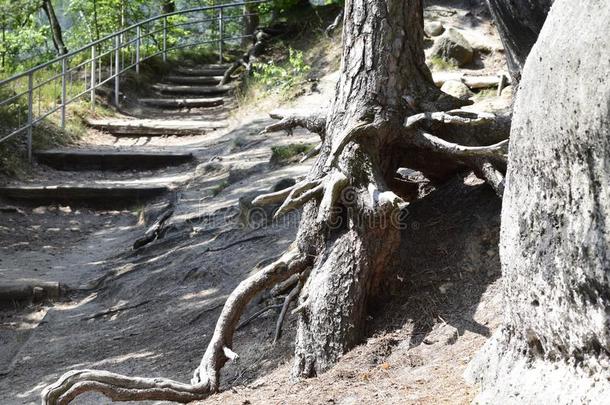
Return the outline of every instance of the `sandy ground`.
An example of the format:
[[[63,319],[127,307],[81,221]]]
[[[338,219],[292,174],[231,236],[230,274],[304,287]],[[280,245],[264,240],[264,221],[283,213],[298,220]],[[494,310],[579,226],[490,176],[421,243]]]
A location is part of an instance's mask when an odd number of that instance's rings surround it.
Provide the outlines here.
[[[22,213],[0,213],[0,276],[4,280],[49,280],[62,282],[70,288],[70,294],[60,302],[0,308],[0,404],[37,404],[40,390],[68,370],[83,368],[105,369],[130,375],[163,376],[187,382],[206,346],[223,303],[229,293],[246,276],[282,253],[293,239],[298,223],[298,212],[278,223],[262,227],[244,227],[239,218],[239,197],[269,190],[282,179],[295,179],[306,173],[312,161],[278,167],[269,164],[270,146],[299,142],[316,143],[318,136],[297,130],[291,138],[282,133],[260,136],[259,131],[270,121],[260,109],[230,119],[230,128],[202,136],[122,141],[94,132],[82,146],[149,146],[190,150],[196,154],[197,163],[156,172],[119,175],[145,177],[185,175],[177,184],[178,204],[167,236],[134,253],[130,245],[145,229],[142,216],[150,222],[169,197],[144,206],[115,211],[100,211],[79,207],[21,207]],[[296,318],[288,317],[284,334],[276,346],[271,343],[277,312],[272,310],[237,331],[234,346],[241,359],[223,369],[223,392],[205,401],[220,404],[467,404],[474,395],[474,388],[465,385],[461,375],[467,362],[499,323],[500,304],[498,296],[499,259],[497,250],[500,203],[488,187],[466,172],[410,206],[401,249],[401,273],[396,277],[396,293],[372,310],[366,340],[343,358],[333,370],[317,378],[298,382],[289,378]],[[480,71],[503,69],[497,40],[479,6],[445,9],[445,2],[435,2],[426,17],[444,19],[474,38],[497,48],[481,56]],[[321,70],[316,92],[308,88],[290,104],[303,108],[318,108],[329,102],[338,74]],[[511,100],[491,97],[473,108],[486,109],[506,106]],[[109,403],[103,397],[91,393],[78,398],[77,404]],[[249,306],[244,318],[272,303],[259,298]],[[98,178],[99,172],[75,173],[80,182]],[[60,174],[45,171],[42,180],[55,180]]]

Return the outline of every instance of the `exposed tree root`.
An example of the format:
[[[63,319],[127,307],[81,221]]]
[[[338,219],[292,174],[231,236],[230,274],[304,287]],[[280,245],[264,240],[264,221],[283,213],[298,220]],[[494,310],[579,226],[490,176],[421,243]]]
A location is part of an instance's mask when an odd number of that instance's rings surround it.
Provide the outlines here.
[[[263,31],[260,30],[254,33],[254,43],[250,49],[245,53],[226,70],[219,85],[224,85],[230,82],[234,74],[239,68],[244,67],[246,72],[250,73],[252,69],[253,64],[264,51],[268,40],[271,37]]]
[[[319,154],[323,145],[322,141],[308,152],[305,155],[299,162],[302,163],[309,159],[310,158]]]
[[[300,292],[302,288],[302,282],[303,281],[299,280],[294,288],[290,292],[286,297],[282,306],[282,309],[277,321],[276,326],[273,343],[274,345],[278,341],[281,336],[282,330],[282,326],[287,312],[291,302],[297,297]]]
[[[308,112],[296,110],[289,110],[285,111],[281,110],[277,110],[270,113],[270,117],[281,121],[268,126],[261,132],[262,134],[276,132],[283,130],[287,131],[292,135],[292,130],[298,127],[301,127],[319,135],[323,140],[325,136],[326,126],[326,117],[325,113],[321,111],[317,112]]]
[[[115,401],[147,400],[167,400],[184,403],[205,398],[212,393],[217,392],[219,387],[219,371],[228,360],[235,360],[238,356],[232,349],[233,334],[246,305],[260,292],[304,270],[309,264],[309,259],[296,248],[292,248],[279,259],[241,282],[228,298],[219,318],[212,338],[204,355],[200,365],[195,371],[190,385],[163,378],[146,378],[130,377],[104,371],[86,370],[71,371],[65,374],[55,383],[45,388],[42,393],[42,405],[60,405],[67,404],[82,393],[93,391],[100,393]]]
[[[424,149],[428,149],[432,151],[441,153],[456,158],[477,158],[477,157],[506,159],[508,140],[505,140],[493,145],[485,146],[466,146],[446,141],[438,137],[422,131],[418,131],[418,135],[414,141],[414,144]]]
[[[236,328],[236,330],[238,330],[246,326],[251,322],[270,310],[275,309],[282,308],[284,304],[277,304],[273,305],[270,305],[256,312],[248,318],[239,324]]]
[[[505,186],[505,177],[489,160],[485,159],[478,159],[476,163],[477,166],[475,170],[475,174],[479,177],[485,180],[494,190],[499,197],[502,197],[504,192]]]
[[[333,23],[328,26],[325,30],[326,35],[330,37],[335,30],[342,24],[344,16],[344,10],[341,10],[334,20]]]
[[[55,383],[45,388],[42,394],[42,405],[63,405],[68,404],[80,394],[91,391],[96,391],[115,401],[146,400],[166,400],[184,403],[205,398],[209,393],[209,386],[207,382],[196,385],[186,384],[162,378],[144,378],[130,377],[105,371],[87,370],[79,370],[66,373]]]

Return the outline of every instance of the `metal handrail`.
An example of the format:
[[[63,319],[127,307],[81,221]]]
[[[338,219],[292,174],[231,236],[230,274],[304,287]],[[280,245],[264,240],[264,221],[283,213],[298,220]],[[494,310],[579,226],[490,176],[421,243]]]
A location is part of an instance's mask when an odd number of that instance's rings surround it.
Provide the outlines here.
[[[224,43],[245,38],[247,35],[224,37],[224,22],[241,20],[254,15],[246,6],[265,3],[271,0],[248,0],[239,2],[210,6],[197,7],[164,14],[152,17],[115,32],[73,51],[6,79],[0,81],[0,89],[12,85],[16,88],[21,78],[27,78],[27,88],[0,101],[0,107],[17,101],[21,98],[27,96],[27,123],[18,123],[7,136],[0,135],[0,143],[27,130],[28,160],[32,159],[32,131],[34,126],[45,118],[59,111],[61,112],[60,121],[61,128],[65,130],[66,120],[66,106],[90,92],[91,107],[95,109],[96,89],[114,79],[114,104],[118,107],[120,103],[120,76],[133,67],[138,75],[141,62],[161,54],[166,62],[168,52],[200,45],[218,43],[219,62],[223,61]],[[186,30],[184,26],[208,23],[204,31],[210,30],[212,38],[185,44],[168,44],[168,32],[172,27]],[[34,92],[39,90],[39,96],[43,87],[60,80],[61,93],[59,103],[40,113],[40,96],[38,105],[39,115],[34,115]],[[193,13],[215,12],[217,15],[193,21],[170,23],[169,18],[176,16],[189,16]],[[68,82],[72,83],[73,74],[83,74],[84,89],[77,94],[68,96]],[[55,66],[58,70],[49,78],[43,78],[42,82],[35,83],[34,78],[36,73]],[[73,67],[68,66],[70,59],[84,54],[89,52],[84,61]],[[244,9],[240,16],[225,15],[226,10]],[[152,26],[152,30],[145,30],[145,25],[162,22],[162,28]],[[162,37],[159,41],[155,36],[160,33]]]

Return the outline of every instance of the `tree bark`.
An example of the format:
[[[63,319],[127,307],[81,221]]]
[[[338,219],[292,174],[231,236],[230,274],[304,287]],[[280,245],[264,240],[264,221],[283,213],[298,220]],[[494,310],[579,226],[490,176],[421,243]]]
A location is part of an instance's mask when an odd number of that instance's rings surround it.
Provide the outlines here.
[[[244,48],[253,43],[253,37],[257,28],[258,28],[260,21],[258,13],[258,4],[245,4],[243,12],[244,23],[242,45]]]
[[[531,49],[537,40],[540,31],[545,21],[550,8],[554,0],[486,0],[495,22],[506,51],[506,55],[509,69],[513,81],[518,84],[521,78],[521,73],[528,55]]]
[[[68,50],[64,43],[62,31],[61,27],[55,13],[51,0],[43,0],[42,7],[49,21],[49,25],[50,25],[53,43],[58,55],[63,55],[68,53]]]
[[[371,195],[388,191],[388,183],[394,176],[399,160],[392,150],[405,117],[414,111],[403,98],[411,97],[421,105],[437,99],[439,94],[424,61],[422,4],[420,0],[400,1],[396,0],[374,1],[351,0],[346,2],[341,77],[327,125],[321,156],[309,176],[313,180],[327,172],[327,159],[333,159],[331,151],[345,134],[345,128],[353,127],[358,122],[383,123],[377,134],[356,144],[349,145],[339,157],[334,170],[345,173],[349,179],[349,187],[343,191],[341,212],[335,215],[342,223],[332,229],[317,220],[321,209],[313,202],[306,206],[297,241],[301,250],[318,258],[300,297],[301,312],[299,320],[293,374],[300,376],[313,376],[327,369],[362,337],[362,326],[368,302],[379,294],[376,290],[384,273],[391,268],[399,242],[399,228],[386,222],[388,210],[399,209],[390,199],[386,208],[371,199]]]
[[[606,403],[610,397],[610,370],[607,365],[610,352],[610,231],[608,226],[610,218],[610,60],[607,53],[610,48],[610,3],[604,0],[577,2],[570,0],[556,0],[525,67],[519,93],[515,102],[507,183],[502,213],[501,246],[505,316],[503,327],[470,365],[469,376],[483,385],[479,403]],[[515,399],[515,387],[519,387],[519,398]]]

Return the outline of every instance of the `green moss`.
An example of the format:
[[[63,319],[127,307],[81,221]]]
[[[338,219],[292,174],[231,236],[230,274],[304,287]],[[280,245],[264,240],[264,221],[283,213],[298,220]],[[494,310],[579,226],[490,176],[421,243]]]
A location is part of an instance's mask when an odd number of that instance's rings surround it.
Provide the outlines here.
[[[279,146],[275,146],[271,148],[272,153],[271,160],[270,160],[272,164],[284,164],[288,163],[297,156],[303,155],[307,153],[312,150],[316,144],[302,143],[300,144],[291,144]]]
[[[437,56],[432,56],[428,62],[430,69],[434,71],[438,71],[457,70],[458,66],[456,62],[452,60],[447,60],[441,57]]]
[[[228,180],[224,180],[212,189],[212,194],[213,196],[217,196],[219,194],[230,185],[229,181]]]

